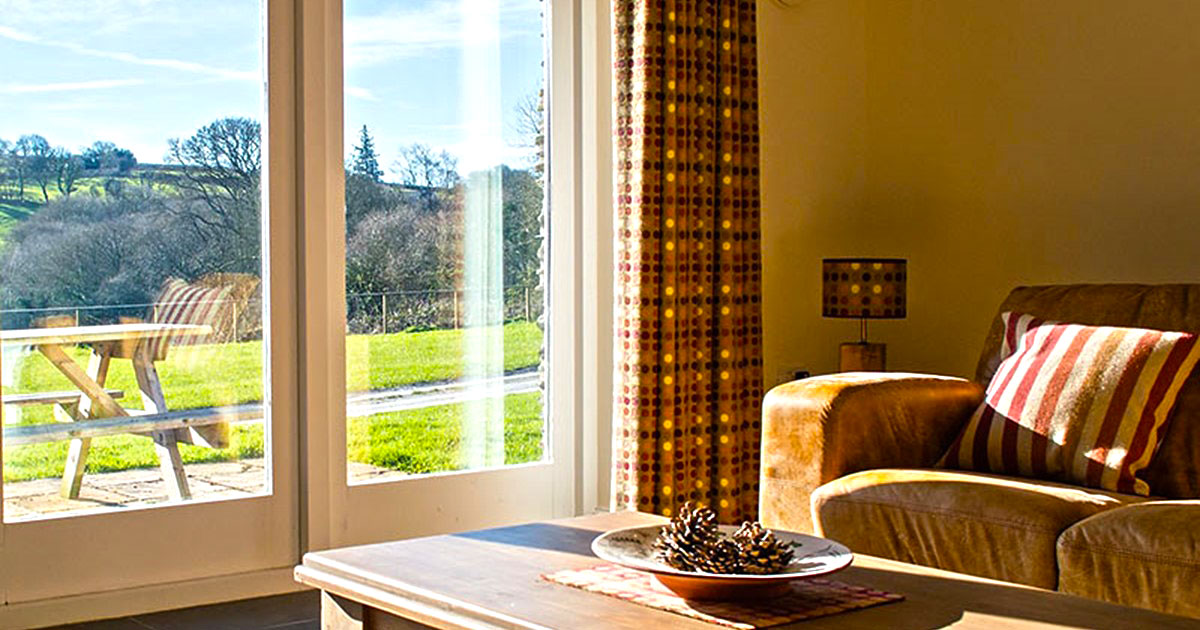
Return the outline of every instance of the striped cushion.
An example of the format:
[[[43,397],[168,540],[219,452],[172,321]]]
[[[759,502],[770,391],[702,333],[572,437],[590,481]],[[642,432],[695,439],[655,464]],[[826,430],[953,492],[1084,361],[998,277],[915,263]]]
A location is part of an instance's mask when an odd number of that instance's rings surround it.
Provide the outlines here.
[[[156,302],[152,319],[155,323],[207,325],[217,329],[224,318],[230,302],[230,287],[206,288],[191,284],[176,278],[171,278],[166,281]],[[189,345],[205,341],[207,336],[187,335],[168,335],[148,340],[148,350],[150,355],[159,359],[165,358],[167,345]]]
[[[1058,479],[1086,486],[1148,496],[1150,487],[1135,475],[1149,464],[1179,389],[1200,357],[1200,345],[1192,333],[1044,322],[1025,314],[1003,313],[1006,335],[1000,356],[1005,356],[987,389],[986,398],[940,462],[947,467],[1045,479]]]

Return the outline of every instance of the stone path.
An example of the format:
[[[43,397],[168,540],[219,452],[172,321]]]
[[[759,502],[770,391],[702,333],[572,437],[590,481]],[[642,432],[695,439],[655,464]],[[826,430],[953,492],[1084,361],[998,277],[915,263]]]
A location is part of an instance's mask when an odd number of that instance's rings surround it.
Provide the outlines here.
[[[409,385],[390,389],[349,393],[348,398],[348,417],[362,417],[374,414],[453,404],[493,397],[535,392],[541,389],[543,376],[535,369],[522,369],[497,377],[472,380],[460,380]]]
[[[79,500],[65,499],[59,495],[60,478],[55,478],[4,484],[4,518],[6,522],[58,515],[145,507],[167,502],[166,486],[157,467],[117,472],[86,474]],[[264,460],[260,458],[218,463],[188,464],[185,468],[194,500],[215,500],[244,498],[263,494],[265,487]],[[352,462],[348,471],[351,482],[357,482],[398,478],[405,475],[396,471]]]

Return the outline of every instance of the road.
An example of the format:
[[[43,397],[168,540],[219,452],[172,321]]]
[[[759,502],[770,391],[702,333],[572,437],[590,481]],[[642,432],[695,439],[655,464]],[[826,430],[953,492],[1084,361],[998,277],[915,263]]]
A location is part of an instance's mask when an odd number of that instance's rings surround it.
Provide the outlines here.
[[[348,417],[360,417],[380,413],[452,404],[502,395],[526,393],[538,391],[541,385],[541,375],[536,371],[525,371],[489,379],[470,381],[457,381],[435,384],[423,384],[369,392],[351,393],[348,397]]]

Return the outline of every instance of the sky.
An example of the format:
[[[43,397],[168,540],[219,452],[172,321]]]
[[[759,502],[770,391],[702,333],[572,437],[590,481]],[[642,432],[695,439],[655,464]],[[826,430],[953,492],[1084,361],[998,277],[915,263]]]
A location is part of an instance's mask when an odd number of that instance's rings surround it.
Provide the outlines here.
[[[186,138],[210,121],[229,116],[264,118],[260,3],[253,0],[0,0],[0,139],[12,140],[32,132],[76,153],[96,141],[109,141],[133,151],[140,163],[162,163],[169,138]],[[456,156],[462,173],[500,163],[524,167],[530,154],[522,145],[514,111],[521,100],[536,94],[543,82],[542,0],[344,0],[346,156],[358,141],[360,127],[367,124],[388,179],[401,147],[418,141]]]

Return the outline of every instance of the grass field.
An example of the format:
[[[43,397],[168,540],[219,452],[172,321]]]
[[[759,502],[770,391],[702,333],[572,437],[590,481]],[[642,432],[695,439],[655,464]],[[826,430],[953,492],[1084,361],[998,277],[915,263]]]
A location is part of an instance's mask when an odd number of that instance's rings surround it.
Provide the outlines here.
[[[0,246],[4,243],[7,235],[17,223],[31,215],[41,206],[34,201],[8,199],[0,199]]]
[[[461,444],[465,426],[464,417],[465,405],[455,404],[405,411],[379,414],[366,418],[353,418],[349,420],[347,440],[349,460],[416,474],[460,469]],[[504,402],[504,447],[506,465],[540,460],[542,454],[543,421],[541,393],[506,395]]]
[[[461,405],[448,405],[351,419],[348,427],[349,459],[415,473],[455,469],[464,413]],[[455,379],[463,375],[464,330],[439,330],[426,332],[352,336],[347,339],[348,391],[381,390],[410,384]],[[169,409],[187,409],[262,400],[261,341],[231,344],[174,348],[167,360],[157,364]],[[542,426],[540,393],[507,396],[505,401],[506,457],[510,464],[540,459]],[[16,481],[62,475],[67,442],[6,447],[4,454],[4,481]],[[136,436],[113,436],[94,440],[88,462],[88,472],[99,472],[157,465],[151,440]],[[261,424],[235,425],[230,448],[216,450],[184,444],[181,449],[185,463],[226,461],[263,455],[263,440]],[[538,365],[543,334],[535,324],[520,321],[503,327],[504,363],[505,371]],[[10,393],[72,389],[64,377],[40,356],[28,356],[20,362]],[[142,405],[128,361],[115,361],[106,386],[126,392],[121,404],[136,408]],[[19,424],[52,422],[48,407],[24,408]],[[77,348],[74,358],[85,364],[87,351]]]

